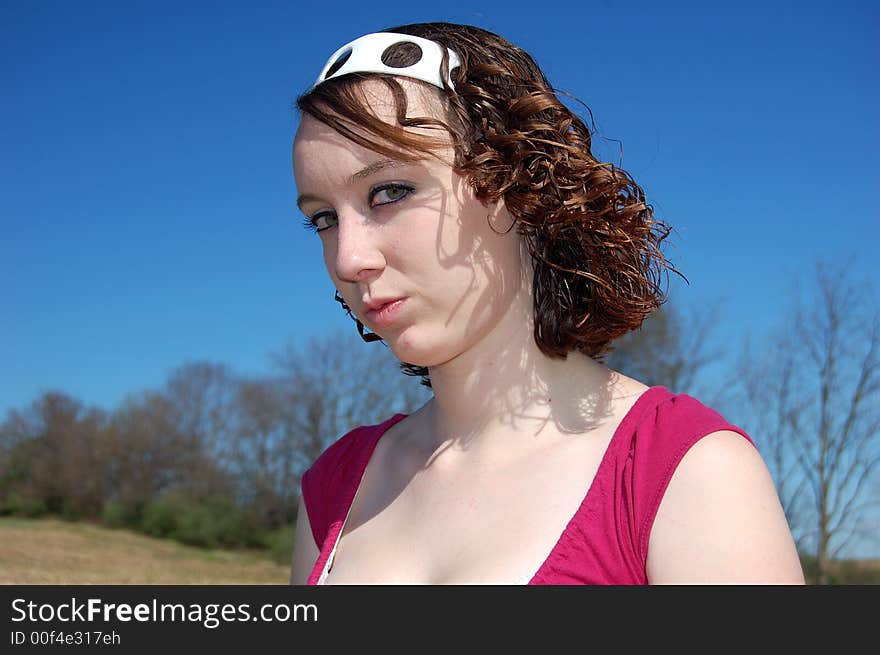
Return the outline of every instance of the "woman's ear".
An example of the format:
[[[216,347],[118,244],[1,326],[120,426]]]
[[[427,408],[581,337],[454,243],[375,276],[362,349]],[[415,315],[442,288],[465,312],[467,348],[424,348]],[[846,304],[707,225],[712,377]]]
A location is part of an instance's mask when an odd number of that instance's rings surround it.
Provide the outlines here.
[[[506,234],[511,233],[516,234],[515,226],[516,222],[514,218],[507,209],[504,200],[502,199],[496,202],[483,202],[488,212],[487,219],[491,228],[498,234]]]

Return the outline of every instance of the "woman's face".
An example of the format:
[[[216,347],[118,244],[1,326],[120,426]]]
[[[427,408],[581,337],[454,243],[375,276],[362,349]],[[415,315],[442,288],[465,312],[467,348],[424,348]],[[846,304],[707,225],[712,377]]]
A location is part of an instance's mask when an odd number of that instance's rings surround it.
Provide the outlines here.
[[[522,288],[520,237],[510,228],[512,220],[502,205],[485,205],[476,198],[464,178],[455,173],[449,165],[432,158],[413,162],[392,159],[356,144],[310,116],[304,115],[293,144],[293,163],[300,208],[315,226],[329,276],[349,307],[366,326],[381,336],[400,360],[422,366],[437,366],[453,359],[485,338],[504,319]],[[411,115],[436,115],[440,110],[413,85],[406,85]],[[390,123],[394,121],[394,108],[379,95],[375,113]],[[452,162],[452,147],[440,154],[443,160]],[[385,88],[373,84],[378,95]]]

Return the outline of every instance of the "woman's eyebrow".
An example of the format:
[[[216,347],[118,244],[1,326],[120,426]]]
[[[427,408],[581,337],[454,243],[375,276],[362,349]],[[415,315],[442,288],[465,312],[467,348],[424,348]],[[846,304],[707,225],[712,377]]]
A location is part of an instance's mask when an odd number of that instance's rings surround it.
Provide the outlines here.
[[[370,176],[385,169],[405,166],[411,163],[399,160],[384,158],[370,164],[349,176],[349,184]]]
[[[350,185],[358,181],[366,178],[386,169],[407,166],[413,162],[383,158],[369,164],[363,168],[355,172],[348,178],[347,183]],[[302,210],[302,204],[309,201],[318,201],[321,199],[311,194],[300,194],[297,200],[297,204]]]

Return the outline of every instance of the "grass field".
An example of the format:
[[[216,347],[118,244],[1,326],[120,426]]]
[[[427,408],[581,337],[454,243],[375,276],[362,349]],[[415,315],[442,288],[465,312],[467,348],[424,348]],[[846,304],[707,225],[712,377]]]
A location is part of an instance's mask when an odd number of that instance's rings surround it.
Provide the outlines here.
[[[86,523],[72,523],[54,519],[25,519],[2,517],[0,521],[0,584],[206,584],[210,585],[231,584],[288,584],[289,568],[274,562],[261,553],[236,552],[198,549],[167,540],[157,539],[124,530],[114,530]]]
[[[202,549],[185,546],[173,541],[152,538],[131,531],[110,529],[82,522],[75,523],[52,519],[27,519],[0,517],[0,584],[247,584],[288,584],[289,568],[272,561],[265,553]],[[880,560],[858,560],[835,563],[833,581],[838,584],[880,584]]]

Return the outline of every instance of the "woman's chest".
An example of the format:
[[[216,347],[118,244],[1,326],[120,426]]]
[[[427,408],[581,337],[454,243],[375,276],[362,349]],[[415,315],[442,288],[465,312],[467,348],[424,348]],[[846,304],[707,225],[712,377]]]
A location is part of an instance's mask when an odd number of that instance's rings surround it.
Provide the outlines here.
[[[611,436],[599,435],[493,467],[464,467],[455,471],[423,469],[403,475],[380,465],[365,474],[324,578],[324,584],[526,584],[548,559],[568,525],[591,499],[589,492]]]

